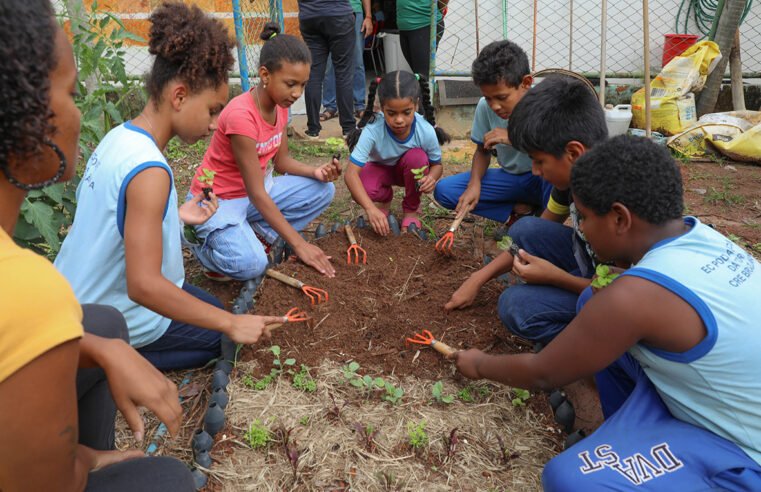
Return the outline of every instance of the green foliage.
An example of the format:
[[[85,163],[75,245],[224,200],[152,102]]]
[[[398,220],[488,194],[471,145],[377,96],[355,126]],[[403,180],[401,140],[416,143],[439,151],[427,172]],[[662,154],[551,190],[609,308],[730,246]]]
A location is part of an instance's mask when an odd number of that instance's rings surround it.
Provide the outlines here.
[[[100,8],[95,0],[90,11],[82,9],[82,17],[70,17],[74,56],[79,72],[76,102],[82,114],[80,144],[84,160],[88,159],[92,150],[111,128],[123,122],[122,108],[124,100],[136,89],[137,84],[127,76],[125,60],[125,42],[129,40],[144,42],[142,38],[129,32],[119,18],[107,11]]]
[[[58,183],[40,190],[34,190],[29,192],[22,203],[19,216],[14,233],[14,238],[19,245],[33,250],[52,259],[56,256],[72,222],[76,206],[76,187],[80,178],[76,178],[67,183]]]
[[[331,152],[331,154],[336,153],[342,151],[347,148],[345,142],[343,138],[335,137],[330,137],[326,139],[326,145]]]
[[[304,416],[299,419],[299,424],[305,427],[308,426],[308,425],[310,421],[310,416],[306,415],[308,416]]]
[[[459,391],[456,396],[462,401],[466,403],[471,403],[475,401],[475,398],[471,390],[471,386],[467,386]]]
[[[272,433],[258,418],[250,424],[249,428],[245,434],[244,437],[246,441],[252,449],[259,449],[265,447],[272,439]]]
[[[513,243],[513,241],[511,237],[507,235],[504,235],[501,240],[496,243],[497,247],[501,250],[505,251],[509,250]]]
[[[601,289],[609,285],[612,281],[620,275],[617,273],[612,273],[609,266],[603,264],[599,264],[596,268],[595,276],[591,284],[593,288]]]
[[[258,380],[254,380],[251,376],[247,376],[243,379],[243,383],[247,386],[259,391],[263,391],[281,375],[283,371],[283,366],[288,367],[294,366],[297,360],[290,358],[283,361],[280,360],[281,348],[277,345],[273,345],[270,349],[274,356],[273,365],[269,374]]]
[[[437,381],[432,388],[432,394],[436,402],[441,403],[447,404],[451,404],[455,399],[455,395],[447,394],[443,394],[443,384],[441,381]]]
[[[215,178],[216,173],[215,171],[203,168],[202,173],[197,179],[200,183],[209,187],[213,187],[214,176]]]
[[[292,383],[293,387],[302,391],[309,392],[313,392],[317,390],[317,385],[315,381],[311,376],[309,372],[309,367],[301,363],[301,368],[299,372],[294,373]]]
[[[418,450],[428,446],[429,438],[426,429],[427,422],[423,420],[418,423],[408,422],[407,426],[408,444],[414,449]]]
[[[360,365],[353,361],[347,365],[343,366],[342,371],[345,379],[350,384],[356,388],[363,389],[368,397],[375,391],[382,390],[381,400],[394,404],[398,403],[404,396],[404,389],[396,386],[380,377],[374,377],[367,375],[361,376],[358,372]]]
[[[531,394],[528,390],[517,388],[512,389],[514,397],[511,402],[513,406],[524,406],[526,401],[530,398]]]
[[[402,387],[396,387],[391,383],[387,381],[384,384],[385,393],[381,396],[382,400],[387,401],[392,404],[398,403],[404,396],[404,391]]]
[[[164,153],[168,161],[176,161],[186,159],[201,160],[208,147],[208,139],[202,139],[193,144],[188,145],[181,141],[178,137],[173,137],[168,143],[165,149]]]
[[[415,180],[418,181],[422,179],[425,175],[425,172],[428,167],[429,166],[425,166],[425,167],[413,169],[411,171],[413,175]]]

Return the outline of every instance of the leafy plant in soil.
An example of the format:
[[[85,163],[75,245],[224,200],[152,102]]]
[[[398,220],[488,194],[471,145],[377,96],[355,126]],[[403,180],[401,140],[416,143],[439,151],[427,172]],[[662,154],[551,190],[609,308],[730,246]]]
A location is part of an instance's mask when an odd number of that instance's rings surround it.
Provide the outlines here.
[[[512,256],[517,256],[520,248],[518,244],[514,242],[510,236],[504,235],[496,244],[499,249],[504,251],[508,251]]]
[[[375,429],[371,424],[363,425],[357,421],[353,427],[359,438],[360,442],[363,446],[365,450],[371,453],[375,451],[376,445],[374,439],[378,434],[380,430]]]
[[[443,384],[441,381],[437,381],[432,388],[432,394],[434,399],[437,403],[450,404],[455,400],[455,395],[448,394],[444,394],[443,389]]]
[[[429,437],[426,430],[427,421],[423,420],[417,423],[413,422],[408,422],[407,427],[408,443],[413,449],[418,450],[425,448],[428,445]]]
[[[202,191],[207,201],[211,199],[210,194],[213,190],[213,183],[216,172],[212,170],[206,169],[204,168],[201,175],[197,177],[197,181],[202,184]]]
[[[293,470],[293,479],[295,484],[298,471],[298,464],[301,453],[298,449],[297,443],[295,439],[291,439],[291,434],[294,429],[292,428],[287,429],[281,425],[276,431],[276,436],[283,446],[284,453]]]
[[[265,376],[258,380],[254,380],[249,374],[243,378],[243,384],[256,390],[259,391],[265,390],[273,381],[283,373],[283,367],[290,367],[296,364],[296,360],[292,358],[289,358],[284,361],[280,360],[281,348],[277,345],[273,345],[270,349],[274,356],[273,367],[268,375]]]
[[[311,393],[312,392],[316,391],[317,385],[315,380],[311,376],[309,372],[309,367],[303,364],[302,363],[300,371],[293,374],[293,378],[292,383],[293,387],[299,390]]]
[[[594,279],[592,281],[591,285],[593,289],[601,289],[609,285],[613,280],[620,275],[617,273],[612,273],[609,266],[602,264],[597,265]]]
[[[33,190],[28,193],[22,203],[19,217],[13,236],[15,241],[21,246],[53,259],[56,255],[72,221],[76,208],[76,188],[80,180],[77,176],[71,182],[54,184],[41,190]]]
[[[330,396],[332,403],[332,405],[326,409],[325,416],[328,420],[336,421],[341,420],[341,411],[348,405],[348,401],[344,401],[343,405],[339,407],[336,402],[334,397],[331,393]]]
[[[420,184],[420,180],[422,180],[425,175],[425,173],[429,166],[425,166],[425,167],[413,169],[411,171],[415,180],[415,185],[417,190],[418,189],[419,191]]]
[[[444,438],[446,445],[446,455],[444,461],[447,462],[453,459],[457,449],[457,445],[459,444],[459,439],[456,433],[457,433],[458,428],[453,428],[450,433],[449,436]]]
[[[250,424],[249,428],[245,434],[244,437],[246,441],[252,449],[256,450],[265,447],[272,439],[272,433],[258,418]]]
[[[521,455],[518,452],[510,453],[505,444],[501,436],[497,435],[497,439],[499,447],[499,460],[503,465],[507,465],[511,461],[519,457]]]
[[[511,401],[513,406],[525,406],[525,402],[532,396],[528,390],[517,388],[512,389],[514,397]]]
[[[402,398],[404,394],[403,388],[396,386],[380,377],[374,377],[367,375],[362,376],[357,372],[360,366],[357,362],[353,362],[343,367],[342,371],[345,379],[353,386],[364,390],[367,399],[377,390],[382,390],[385,392],[381,396],[381,400],[394,404],[398,403]]]

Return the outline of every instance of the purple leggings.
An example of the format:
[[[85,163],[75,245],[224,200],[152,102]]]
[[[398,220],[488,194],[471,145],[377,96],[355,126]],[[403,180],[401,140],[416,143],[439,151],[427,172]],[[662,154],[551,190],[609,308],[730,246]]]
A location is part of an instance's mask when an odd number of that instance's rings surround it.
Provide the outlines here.
[[[406,213],[419,211],[421,193],[415,187],[416,180],[412,170],[422,168],[429,164],[428,157],[425,151],[419,148],[413,148],[404,153],[394,166],[381,165],[368,162],[362,168],[360,172],[360,179],[368,195],[373,202],[388,203],[393,199],[393,191],[392,186],[405,186],[405,196],[402,202],[402,209]]]

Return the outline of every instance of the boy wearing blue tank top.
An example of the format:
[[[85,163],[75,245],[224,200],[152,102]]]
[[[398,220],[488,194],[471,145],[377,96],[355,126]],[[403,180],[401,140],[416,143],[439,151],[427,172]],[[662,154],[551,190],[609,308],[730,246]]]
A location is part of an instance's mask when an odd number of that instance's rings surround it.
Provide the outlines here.
[[[572,171],[571,187],[582,230],[600,260],[633,266],[593,296],[586,292],[577,317],[545,348],[537,354],[488,355],[474,349],[455,354],[458,369],[468,377],[493,379],[515,387],[550,389],[595,374],[606,421],[591,435],[549,462],[543,473],[544,490],[761,490],[761,358],[761,330],[757,329],[761,313],[761,264],[739,246],[695,217],[683,217],[683,193],[680,169],[666,149],[644,139],[621,136],[596,146],[577,160]]]

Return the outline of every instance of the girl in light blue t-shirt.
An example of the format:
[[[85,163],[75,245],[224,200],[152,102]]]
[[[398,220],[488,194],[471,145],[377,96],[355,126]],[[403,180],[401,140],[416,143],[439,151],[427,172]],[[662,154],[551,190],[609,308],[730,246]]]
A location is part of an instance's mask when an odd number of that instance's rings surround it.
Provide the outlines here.
[[[375,232],[386,236],[389,231],[388,221],[389,209],[393,195],[393,186],[404,186],[405,196],[402,202],[403,217],[402,230],[413,224],[420,228],[421,224],[418,215],[421,193],[431,193],[442,174],[440,145],[451,140],[446,132],[435,126],[434,111],[430,102],[428,83],[424,77],[404,71],[395,71],[372,82],[369,88],[366,109],[356,129],[347,136],[347,143],[351,151],[350,163],[346,171],[345,181],[355,201],[363,207]],[[383,119],[373,110],[376,93],[380,100]],[[421,103],[426,117],[415,112]]]

